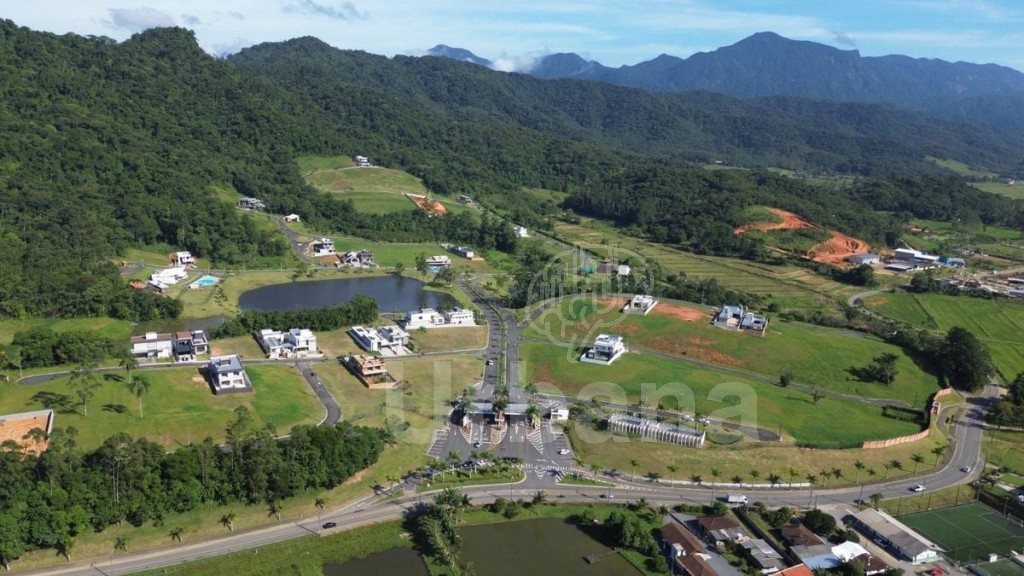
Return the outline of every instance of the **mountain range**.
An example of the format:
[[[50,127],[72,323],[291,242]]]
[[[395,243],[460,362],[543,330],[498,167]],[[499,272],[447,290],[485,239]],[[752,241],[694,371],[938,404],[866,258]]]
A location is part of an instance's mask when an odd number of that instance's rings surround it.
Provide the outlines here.
[[[572,53],[557,53],[545,56],[524,72],[539,78],[590,80],[656,92],[710,91],[740,98],[783,96],[823,100],[886,104],[940,115],[947,118],[974,120],[1009,129],[1024,129],[1024,73],[1004,66],[915,58],[899,55],[864,57],[856,50],[843,50],[814,42],[790,40],[772,32],[760,32],[729,46],[683,58],[663,54],[649,61],[613,68]],[[490,66],[490,62],[467,50],[440,45],[429,50],[428,54]]]

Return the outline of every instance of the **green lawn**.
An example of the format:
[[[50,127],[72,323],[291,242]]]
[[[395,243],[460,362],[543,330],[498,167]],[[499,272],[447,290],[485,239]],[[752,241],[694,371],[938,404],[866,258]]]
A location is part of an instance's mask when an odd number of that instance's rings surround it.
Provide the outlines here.
[[[918,427],[910,423],[882,417],[880,408],[868,404],[826,397],[814,404],[809,394],[743,378],[679,361],[630,352],[610,366],[586,364],[567,357],[568,349],[548,344],[528,343],[520,347],[522,362],[522,381],[536,383],[542,390],[573,396],[602,396],[601,392],[611,390],[633,403],[638,402],[644,384],[654,387],[661,400],[648,395],[653,406],[662,403],[671,408],[682,405],[685,412],[708,414],[763,427],[775,432],[781,427],[786,435],[799,442],[813,442],[822,445],[847,445],[867,440],[894,437],[917,432]],[[712,391],[726,393],[724,401],[713,400]]]
[[[1004,299],[990,300],[951,295],[894,293],[874,296],[865,302],[865,306],[885,315],[920,327],[933,329],[945,332],[956,325],[969,330],[988,345],[994,362],[1004,377],[1013,378],[1015,374],[1024,370],[1024,345],[1019,337],[1024,329],[1024,303]]]
[[[1018,182],[1013,185],[1009,185],[999,182],[986,182],[984,183],[972,183],[973,186],[984,191],[1016,199],[1024,199],[1024,184]]]
[[[86,449],[96,447],[116,431],[144,437],[169,447],[200,441],[209,436],[221,441],[225,435],[224,428],[234,418],[233,411],[238,406],[250,406],[258,424],[272,423],[283,435],[294,425],[316,423],[323,418],[324,408],[300,375],[293,368],[283,365],[251,365],[246,368],[255,389],[253,394],[230,394],[215,396],[195,367],[135,371],[150,384],[143,398],[143,418],[139,416],[138,399],[127,390],[124,372],[96,374],[101,384],[88,404],[88,417],[84,416],[67,378],[38,385],[6,385],[0,399],[0,410],[4,413],[28,411],[52,406],[56,409],[55,426],[63,428],[74,426],[79,432],[79,444]]]
[[[995,553],[1001,557],[1007,555],[1011,549],[1019,549],[1024,542],[1024,528],[1003,518],[999,512],[979,503],[973,503],[960,506],[905,515],[900,517],[901,522],[918,531],[945,549],[947,555],[960,562],[987,559],[988,553]]]
[[[416,330],[411,333],[411,340],[415,343],[416,351],[421,353],[430,352],[467,350],[486,347],[488,330],[486,326],[474,326],[472,327],[444,328],[427,329],[422,331]]]
[[[983,447],[986,461],[994,466],[1000,467],[1019,474],[1024,474],[1024,432],[992,430],[986,430],[985,435],[985,440]]]
[[[127,341],[132,333],[132,326],[130,322],[106,317],[98,318],[82,318],[62,319],[56,318],[6,319],[0,320],[0,345],[7,345],[11,343],[16,332],[25,331],[35,328],[42,327],[57,331],[88,331],[114,339]]]
[[[789,370],[798,382],[871,398],[890,398],[921,405],[929,394],[938,389],[936,378],[925,372],[899,348],[863,334],[794,322],[772,321],[763,339],[750,333],[723,330],[710,325],[710,308],[699,308],[663,301],[647,316],[623,315],[618,312],[619,301],[569,300],[543,314],[524,334],[528,336],[551,337],[563,341],[582,341],[593,327],[607,327],[599,330],[625,336],[628,345],[655,350],[761,374],[774,379]],[[860,381],[850,373],[849,369],[866,367],[873,358],[886,353],[899,355],[897,381],[890,386]],[[690,311],[700,320],[686,321],[671,314]]]

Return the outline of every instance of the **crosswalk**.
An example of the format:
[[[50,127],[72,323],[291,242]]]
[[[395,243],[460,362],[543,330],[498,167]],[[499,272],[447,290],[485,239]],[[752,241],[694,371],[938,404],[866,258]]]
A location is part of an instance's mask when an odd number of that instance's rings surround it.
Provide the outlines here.
[[[539,453],[544,454],[545,445],[544,447],[543,429],[539,428],[529,433],[526,437],[527,440]]]
[[[435,430],[432,441],[429,448],[428,447],[427,455],[435,458],[442,459],[446,456],[445,451],[448,441],[448,429],[446,428]]]

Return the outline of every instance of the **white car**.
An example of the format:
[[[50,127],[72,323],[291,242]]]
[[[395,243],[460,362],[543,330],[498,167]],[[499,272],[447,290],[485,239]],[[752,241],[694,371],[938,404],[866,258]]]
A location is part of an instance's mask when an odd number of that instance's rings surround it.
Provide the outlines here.
[[[570,450],[568,449],[560,449],[558,452],[559,455],[566,455],[570,454]]]
[[[964,473],[970,473],[972,470],[973,469],[969,466],[965,466],[961,468],[960,471]]]
[[[911,491],[916,492],[922,492],[925,490],[925,486],[922,484],[917,484],[911,488]]]

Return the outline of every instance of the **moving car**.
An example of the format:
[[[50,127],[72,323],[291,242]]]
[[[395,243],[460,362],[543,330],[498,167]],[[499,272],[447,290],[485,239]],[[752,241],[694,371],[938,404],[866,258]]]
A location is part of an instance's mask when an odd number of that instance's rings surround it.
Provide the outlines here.
[[[916,492],[922,492],[925,490],[925,486],[922,484],[917,484],[911,488],[911,491]]]
[[[481,441],[475,441],[473,445],[474,448],[480,448],[482,444]]]
[[[965,466],[961,468],[960,471],[964,473],[970,473],[972,470],[973,469],[969,466]]]
[[[558,452],[558,454],[562,455],[566,455],[570,453],[570,450],[568,449],[560,449]]]
[[[338,524],[335,522],[326,522],[321,526],[325,529],[335,528]]]
[[[487,367],[488,366],[492,366],[494,364],[494,360],[490,359],[489,358],[486,362]]]

